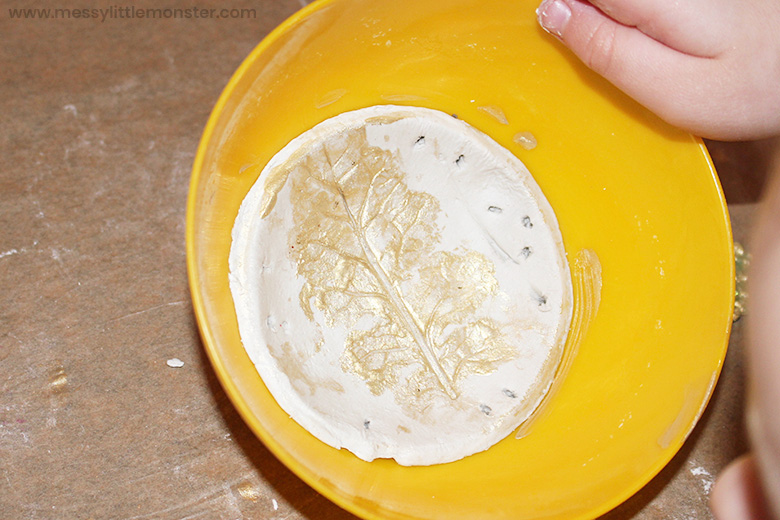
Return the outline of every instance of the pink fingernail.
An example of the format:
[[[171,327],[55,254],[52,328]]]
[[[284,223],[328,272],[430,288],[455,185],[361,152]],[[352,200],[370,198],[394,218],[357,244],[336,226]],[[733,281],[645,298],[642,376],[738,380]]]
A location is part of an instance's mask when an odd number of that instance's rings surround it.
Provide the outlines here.
[[[540,5],[536,12],[540,25],[547,31],[560,38],[571,16],[571,10],[563,0],[544,0]]]

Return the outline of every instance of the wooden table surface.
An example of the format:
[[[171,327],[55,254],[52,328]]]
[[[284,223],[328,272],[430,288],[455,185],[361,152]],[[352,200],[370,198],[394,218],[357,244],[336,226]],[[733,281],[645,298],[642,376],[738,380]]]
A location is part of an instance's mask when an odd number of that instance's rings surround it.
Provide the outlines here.
[[[13,17],[10,9],[28,7],[21,2],[3,1],[0,14],[0,303],[0,519],[346,519],[355,518],[316,493],[282,465],[245,426],[218,383],[200,341],[190,301],[185,262],[185,208],[191,164],[206,120],[224,85],[245,56],[272,29],[302,6],[303,0],[235,0],[229,4],[204,2],[202,8],[255,9],[238,18],[140,19],[115,13],[106,19]],[[735,325],[723,374],[710,406],[683,449],[647,487],[604,519],[709,519],[707,500],[715,476],[731,458],[747,450],[742,424],[744,319]],[[710,143],[730,203],[736,239],[744,241],[766,168],[760,143]],[[192,5],[173,0],[165,8],[186,8]],[[168,361],[180,359],[184,366],[170,367]]]

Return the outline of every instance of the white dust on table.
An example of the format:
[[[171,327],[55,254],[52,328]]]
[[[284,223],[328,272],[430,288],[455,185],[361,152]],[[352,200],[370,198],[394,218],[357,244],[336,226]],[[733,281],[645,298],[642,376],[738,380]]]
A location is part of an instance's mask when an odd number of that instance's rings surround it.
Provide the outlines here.
[[[690,472],[694,477],[699,477],[699,480],[705,494],[709,495],[712,488],[714,484],[715,479],[713,475],[708,470],[701,466],[697,466],[692,462]]]

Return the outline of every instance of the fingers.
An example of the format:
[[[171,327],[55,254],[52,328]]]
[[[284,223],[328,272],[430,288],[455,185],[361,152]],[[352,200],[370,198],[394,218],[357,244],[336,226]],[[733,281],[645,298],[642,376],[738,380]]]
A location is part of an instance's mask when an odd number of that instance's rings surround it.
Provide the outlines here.
[[[772,518],[764,499],[755,461],[752,456],[744,456],[731,463],[720,475],[713,489],[711,501],[711,507],[717,520],[768,520]]]
[[[643,105],[671,124],[701,136],[718,139],[735,139],[758,138],[780,128],[780,96],[777,92],[771,71],[780,77],[780,68],[762,62],[775,55],[771,52],[753,52],[762,45],[741,42],[752,33],[749,24],[744,23],[747,15],[732,20],[735,31],[740,30],[741,37],[731,37],[727,30],[714,39],[727,49],[718,57],[702,56],[678,50],[640,30],[639,25],[650,33],[664,31],[674,34],[673,25],[677,23],[677,34],[686,35],[689,27],[697,27],[700,21],[680,20],[674,22],[653,20],[652,0],[544,0],[537,11],[540,24],[564,43],[587,65]],[[634,26],[619,22],[595,6],[593,2],[606,5],[621,19],[639,24]],[[659,4],[684,3],[671,0],[657,0]],[[715,20],[712,26],[717,26],[718,15],[704,18]],[[689,4],[697,4],[705,0],[689,0]],[[720,52],[718,47],[710,47],[709,52]],[[723,0],[706,0],[713,5]],[[702,43],[698,51],[706,50],[706,44]],[[644,5],[642,10],[631,7]],[[773,35],[776,31],[763,30]]]
[[[579,0],[545,0],[537,11],[539,22],[544,28],[559,38],[588,65],[601,74],[609,77],[611,71],[619,73],[625,69],[637,68],[637,61],[640,57],[650,54],[656,60],[660,58],[668,59],[664,54],[678,54],[671,49],[632,27],[621,23],[587,2]]]
[[[573,51],[584,63],[669,123],[701,136],[717,139],[756,139],[772,135],[780,130],[780,40],[777,35],[780,19],[780,0],[755,0],[749,3],[724,0],[544,0],[537,11],[540,24]]]
[[[702,101],[698,94],[708,75],[708,60],[677,51],[648,36],[635,28],[619,23],[589,3],[578,0],[545,0],[538,10],[539,20],[543,27],[555,35],[588,66],[605,77],[626,93],[671,123],[688,128],[697,126],[693,122],[683,120],[688,114],[702,112],[694,110]]]
[[[639,31],[671,48],[684,53],[702,57],[714,57],[724,50],[724,42],[731,40],[727,35],[732,30],[735,17],[739,15],[738,4],[730,1],[714,0],[689,0],[682,2],[671,0],[590,0],[589,3],[614,20],[629,27],[636,27]]]
[[[728,49],[728,44],[733,38],[734,22],[745,14],[738,10],[735,3],[721,0],[691,0],[684,2],[665,0],[652,1],[644,0],[544,0],[537,11],[544,27],[545,14],[554,12],[559,13],[567,9],[576,17],[575,25],[581,23],[580,16],[595,12],[603,19],[608,19],[628,28],[633,28],[652,39],[678,52],[699,57],[715,57]]]

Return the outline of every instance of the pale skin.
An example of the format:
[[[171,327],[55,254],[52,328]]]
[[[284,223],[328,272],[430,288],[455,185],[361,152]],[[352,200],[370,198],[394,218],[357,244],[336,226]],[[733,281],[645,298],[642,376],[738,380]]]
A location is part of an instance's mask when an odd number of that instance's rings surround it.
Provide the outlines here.
[[[701,136],[721,140],[744,140],[780,136],[780,0],[544,0],[537,11],[541,25],[562,42],[587,65],[669,123]],[[780,519],[780,332],[780,162],[776,162],[772,179],[767,187],[750,243],[753,260],[750,274],[747,331],[747,373],[748,385],[747,420],[752,452],[734,462],[719,475],[710,501],[717,520],[747,520]]]

